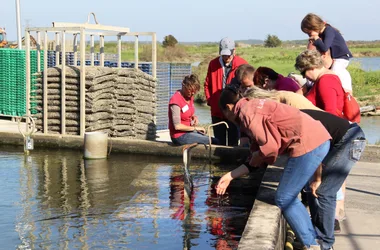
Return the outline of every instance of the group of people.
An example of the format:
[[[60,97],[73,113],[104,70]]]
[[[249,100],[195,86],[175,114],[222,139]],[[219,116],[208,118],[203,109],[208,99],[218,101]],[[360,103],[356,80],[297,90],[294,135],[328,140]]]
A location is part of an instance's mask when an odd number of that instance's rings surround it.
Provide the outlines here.
[[[251,154],[246,162],[221,178],[216,187],[217,194],[224,194],[231,181],[236,178],[251,172],[254,168],[274,163],[281,154],[289,157],[277,189],[275,201],[305,249],[332,249],[335,240],[334,231],[339,214],[337,208],[337,198],[343,200],[344,194],[341,188],[353,165],[358,161],[365,147],[365,136],[360,126],[347,120],[344,111],[344,92],[352,92],[351,78],[347,69],[351,54],[340,32],[315,14],[307,14],[301,22],[301,30],[309,36],[308,48],[296,57],[295,67],[303,77],[284,76],[267,67],[260,67],[256,69],[236,54],[234,41],[228,38],[220,40],[219,52],[220,56],[210,62],[204,86],[207,103],[211,108],[211,116],[213,124],[224,120],[229,124],[228,129],[223,126],[215,126],[213,144],[226,145],[226,131],[228,131],[228,146],[249,145]],[[169,128],[173,143],[179,145],[191,143],[208,143],[208,139],[203,128],[198,126],[198,120],[194,113],[193,95],[200,89],[199,79],[193,74],[184,78],[182,89],[174,94],[169,103]],[[306,189],[310,215],[297,197],[302,189]]]

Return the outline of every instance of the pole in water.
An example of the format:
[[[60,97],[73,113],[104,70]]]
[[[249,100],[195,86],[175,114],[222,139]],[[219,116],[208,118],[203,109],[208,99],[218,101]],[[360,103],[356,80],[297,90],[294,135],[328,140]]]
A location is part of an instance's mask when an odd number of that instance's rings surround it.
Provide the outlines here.
[[[193,181],[191,176],[189,172],[189,168],[191,160],[191,155],[190,153],[191,149],[197,146],[197,142],[192,144],[186,145],[183,148],[183,159],[184,179],[184,202],[186,207],[190,207],[191,197],[192,192],[193,188]]]

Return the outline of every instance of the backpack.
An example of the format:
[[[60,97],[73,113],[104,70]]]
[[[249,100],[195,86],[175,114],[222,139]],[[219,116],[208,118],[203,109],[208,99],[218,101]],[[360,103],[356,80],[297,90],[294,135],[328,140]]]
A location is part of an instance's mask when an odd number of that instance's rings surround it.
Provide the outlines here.
[[[361,118],[360,107],[355,98],[348,92],[344,92],[344,98],[343,115],[346,119],[352,122],[359,123],[360,123]]]

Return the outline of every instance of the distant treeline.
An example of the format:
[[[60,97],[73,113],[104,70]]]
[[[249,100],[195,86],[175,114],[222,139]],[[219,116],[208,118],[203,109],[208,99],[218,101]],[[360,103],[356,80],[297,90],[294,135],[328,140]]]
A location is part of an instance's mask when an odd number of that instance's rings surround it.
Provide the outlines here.
[[[359,40],[350,40],[346,43],[350,46],[355,46],[353,47],[361,46],[369,48],[372,47],[378,47],[380,44],[380,40],[367,41]],[[234,41],[238,44],[257,45],[264,45],[264,40],[256,39],[250,39],[246,40],[238,40]],[[282,41],[283,45],[303,45],[307,44],[308,40],[306,39],[303,39],[299,40],[284,40]],[[186,45],[214,45],[218,43],[219,42],[179,42],[179,44]]]

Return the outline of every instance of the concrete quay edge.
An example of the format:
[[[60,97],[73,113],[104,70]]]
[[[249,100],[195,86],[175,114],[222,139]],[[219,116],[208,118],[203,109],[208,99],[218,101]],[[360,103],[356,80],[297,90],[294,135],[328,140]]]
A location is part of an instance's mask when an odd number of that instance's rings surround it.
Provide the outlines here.
[[[144,154],[160,156],[165,156],[182,157],[182,146],[174,146],[169,142],[163,142],[143,140],[119,138],[113,138],[109,140],[109,147],[111,147],[111,152],[118,152],[138,154]],[[34,148],[57,148],[78,149],[83,150],[84,140],[81,136],[33,134],[32,138],[34,139]],[[236,161],[238,159],[243,159],[249,155],[249,148],[234,147],[220,146],[211,145],[211,160],[215,161],[230,162]],[[0,145],[6,145],[23,146],[23,136],[19,133],[0,132]],[[361,161],[376,162],[380,162],[380,146],[374,145],[367,145],[362,157]],[[208,146],[203,145],[199,145],[192,149],[192,157],[199,159],[209,159],[210,153]]]

